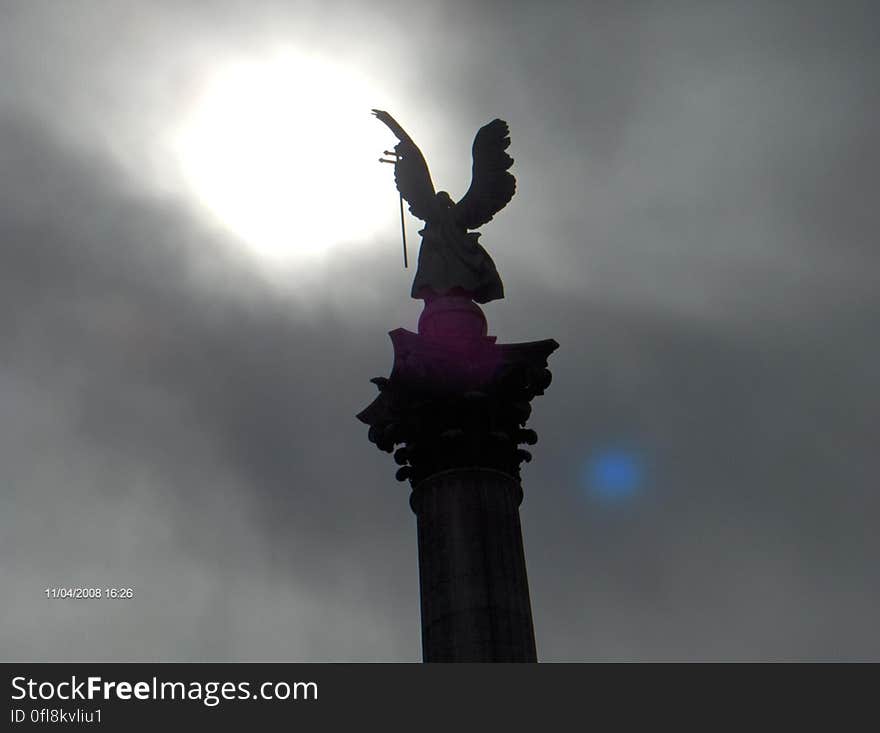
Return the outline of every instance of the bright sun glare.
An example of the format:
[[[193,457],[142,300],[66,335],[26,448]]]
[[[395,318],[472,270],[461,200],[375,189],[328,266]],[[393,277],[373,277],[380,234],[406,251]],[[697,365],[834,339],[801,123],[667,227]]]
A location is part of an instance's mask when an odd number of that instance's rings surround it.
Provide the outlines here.
[[[382,96],[354,69],[347,69],[327,60],[293,53],[279,53],[260,60],[241,61],[221,68],[206,84],[173,137],[172,145],[188,188],[209,212],[254,252],[277,261],[323,253],[336,244],[367,239],[389,221],[396,199],[391,172],[377,162],[383,148],[394,142],[370,114],[371,107],[381,106]]]

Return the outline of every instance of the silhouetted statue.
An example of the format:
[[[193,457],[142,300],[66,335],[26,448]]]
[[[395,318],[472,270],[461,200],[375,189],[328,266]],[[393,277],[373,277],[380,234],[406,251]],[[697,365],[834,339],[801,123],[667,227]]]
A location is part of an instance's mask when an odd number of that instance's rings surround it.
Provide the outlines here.
[[[484,303],[504,297],[503,285],[491,257],[478,242],[479,233],[467,231],[484,225],[513,198],[516,184],[514,176],[508,171],[514,161],[505,151],[510,144],[508,124],[497,118],[481,128],[476,134],[472,149],[473,163],[471,184],[465,196],[456,203],[446,191],[435,192],[427,164],[421,152],[410,137],[389,113],[381,110],[373,110],[373,114],[390,128],[400,142],[396,146],[395,180],[400,194],[408,202],[411,213],[426,222],[425,228],[419,232],[422,236],[417,269],[411,292],[413,298],[429,301],[440,296],[466,296],[478,303]]]

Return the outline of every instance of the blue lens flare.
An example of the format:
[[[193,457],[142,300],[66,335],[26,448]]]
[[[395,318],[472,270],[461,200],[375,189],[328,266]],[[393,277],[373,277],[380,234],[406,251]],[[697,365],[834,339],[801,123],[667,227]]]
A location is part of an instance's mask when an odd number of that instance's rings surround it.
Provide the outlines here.
[[[583,482],[590,495],[605,502],[617,502],[629,499],[638,494],[643,482],[643,469],[642,462],[636,454],[630,451],[619,449],[607,449],[594,453],[586,463],[583,474]]]

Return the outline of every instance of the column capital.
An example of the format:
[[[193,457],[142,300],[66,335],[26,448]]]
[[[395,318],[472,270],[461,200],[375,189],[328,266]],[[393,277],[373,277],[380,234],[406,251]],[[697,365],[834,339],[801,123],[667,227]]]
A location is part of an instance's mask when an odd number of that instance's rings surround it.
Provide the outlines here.
[[[381,450],[392,453],[399,467],[396,476],[399,481],[409,481],[413,489],[426,478],[443,471],[465,468],[481,468],[499,471],[519,481],[521,463],[531,461],[531,454],[521,446],[535,444],[537,434],[525,426],[531,412],[531,400],[545,391],[552,379],[546,360],[559,346],[553,339],[524,343],[498,344],[480,328],[465,338],[460,331],[451,339],[434,317],[430,334],[397,329],[389,333],[394,350],[394,363],[390,376],[373,378],[380,394],[356,417],[369,426],[368,438]]]

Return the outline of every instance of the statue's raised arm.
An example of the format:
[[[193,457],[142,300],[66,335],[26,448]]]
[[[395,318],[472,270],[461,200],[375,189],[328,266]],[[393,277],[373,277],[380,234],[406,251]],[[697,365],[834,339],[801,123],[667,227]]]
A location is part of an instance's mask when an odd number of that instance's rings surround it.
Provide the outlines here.
[[[430,217],[434,208],[435,192],[427,164],[421,152],[406,132],[387,111],[373,109],[373,114],[389,128],[399,140],[394,149],[396,154],[395,173],[395,182],[400,193],[408,203],[411,213],[418,218],[427,221]]]

